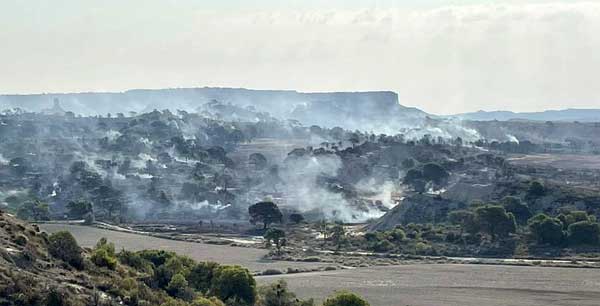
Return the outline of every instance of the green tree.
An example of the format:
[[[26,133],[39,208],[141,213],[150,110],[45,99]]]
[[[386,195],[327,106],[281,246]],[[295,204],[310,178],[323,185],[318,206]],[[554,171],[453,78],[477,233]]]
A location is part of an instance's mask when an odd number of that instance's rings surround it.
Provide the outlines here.
[[[471,211],[467,210],[456,210],[449,213],[448,218],[451,223],[460,227],[460,234],[462,235],[464,231],[471,233],[474,233],[478,231],[475,219],[475,213]]]
[[[211,287],[212,281],[216,272],[220,265],[214,262],[200,262],[195,265],[191,270],[187,278],[191,287],[203,294],[207,294]]]
[[[281,249],[285,246],[286,242],[286,235],[284,231],[280,229],[276,229],[272,228],[266,231],[264,235],[264,239],[265,239],[268,245],[275,245],[278,254],[281,254]]]
[[[254,305],[256,298],[256,282],[248,270],[238,266],[220,266],[215,272],[211,286],[211,293],[229,305],[232,303],[238,303],[235,305],[242,305],[247,306]]]
[[[568,239],[569,243],[574,245],[581,244],[590,244],[597,245],[600,241],[600,225],[597,223],[589,221],[580,221],[569,225],[568,230]]]
[[[327,298],[323,304],[323,306],[371,306],[368,302],[361,297],[353,293],[349,292],[339,292],[331,297]]]
[[[266,202],[260,202],[250,206],[248,210],[250,217],[250,222],[253,224],[259,223],[263,223],[263,229],[267,229],[269,225],[276,222],[281,223],[283,216],[277,205],[272,202],[264,201]]]
[[[560,220],[556,218],[552,218],[544,214],[539,214],[529,220],[528,225],[530,231],[534,236],[538,243],[546,243],[552,245],[560,245],[564,238],[563,226]]]
[[[531,181],[528,191],[528,195],[535,198],[540,197],[544,195],[546,191],[546,189],[542,183],[538,181],[533,181],[532,183]]]
[[[38,221],[49,220],[49,205],[36,199],[37,200],[28,201],[24,202],[17,210],[17,217],[24,220],[31,221]]]
[[[441,183],[449,177],[449,173],[441,166],[435,163],[428,163],[424,165],[423,166],[422,174],[423,172],[423,178],[428,181],[432,181],[437,184]]]
[[[502,199],[501,202],[507,212],[512,213],[515,217],[516,221],[520,224],[525,224],[531,217],[531,212],[528,205],[522,202],[520,198],[515,197],[511,196],[507,196]]]
[[[69,217],[76,219],[80,219],[85,217],[87,214],[92,212],[92,205],[90,202],[82,200],[77,200],[79,201],[71,201],[67,204],[67,208]]]
[[[505,237],[516,231],[516,222],[514,217],[511,213],[507,213],[504,207],[496,205],[489,205],[480,207],[475,210],[476,222],[480,230],[490,235],[491,235],[493,241],[495,241],[497,237]]]

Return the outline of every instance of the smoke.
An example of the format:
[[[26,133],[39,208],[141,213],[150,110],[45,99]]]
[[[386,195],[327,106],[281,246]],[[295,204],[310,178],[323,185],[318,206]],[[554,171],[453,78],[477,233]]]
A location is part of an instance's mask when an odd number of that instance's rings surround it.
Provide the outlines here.
[[[513,135],[507,134],[506,136],[508,139],[508,141],[519,144],[519,140]]]

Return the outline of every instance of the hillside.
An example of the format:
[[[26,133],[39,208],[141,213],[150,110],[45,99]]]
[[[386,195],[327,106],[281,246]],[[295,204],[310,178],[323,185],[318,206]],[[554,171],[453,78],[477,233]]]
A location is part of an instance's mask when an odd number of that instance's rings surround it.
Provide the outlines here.
[[[562,110],[548,110],[540,112],[523,112],[501,111],[481,111],[469,113],[464,113],[451,116],[452,117],[466,120],[485,121],[491,121],[495,120],[499,121],[520,120],[547,121],[569,121],[592,122],[600,122],[600,109],[564,109]]]

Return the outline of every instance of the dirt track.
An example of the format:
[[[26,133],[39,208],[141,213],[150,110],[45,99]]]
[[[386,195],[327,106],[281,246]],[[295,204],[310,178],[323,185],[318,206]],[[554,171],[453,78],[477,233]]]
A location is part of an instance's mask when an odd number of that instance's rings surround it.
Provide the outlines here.
[[[345,289],[359,293],[367,298],[373,306],[504,306],[508,305],[523,306],[543,306],[554,305],[585,306],[600,305],[600,269],[549,268],[490,265],[413,264],[409,265],[364,268],[358,269],[258,277],[258,283],[268,283],[284,277],[293,290],[303,297],[313,297],[320,300],[337,290]],[[100,237],[106,237],[115,244],[118,249],[123,248],[134,250],[147,249],[162,249],[176,251],[198,260],[210,260],[228,264],[239,264],[255,271],[260,271],[272,268],[284,270],[288,267],[317,267],[320,263],[275,262],[262,260],[265,250],[183,242],[74,225],[44,224],[41,228],[47,231],[70,230],[82,246],[93,246]]]

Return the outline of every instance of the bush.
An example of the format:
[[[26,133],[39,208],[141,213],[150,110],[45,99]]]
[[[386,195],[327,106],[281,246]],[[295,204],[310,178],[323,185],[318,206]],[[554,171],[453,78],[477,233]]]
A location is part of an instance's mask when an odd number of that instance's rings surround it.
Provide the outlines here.
[[[202,262],[197,264],[191,269],[187,279],[188,279],[189,285],[196,290],[204,294],[206,294],[210,290],[212,281],[217,268],[219,267],[219,264],[212,262]]]
[[[216,271],[211,286],[211,293],[223,301],[229,304],[228,301],[236,301],[241,305],[253,305],[256,300],[256,282],[248,270],[237,266],[220,266]]]
[[[122,250],[117,256],[120,262],[125,265],[129,266],[141,272],[145,272],[151,274],[153,273],[153,268],[151,262],[141,257],[138,253],[125,250]]]
[[[564,236],[562,223],[558,219],[549,217],[543,214],[540,214],[535,217],[530,219],[529,224],[529,228],[532,234],[535,236],[538,243],[546,243],[552,245],[559,245],[562,243]]]
[[[392,239],[393,240],[399,242],[404,241],[406,238],[406,234],[402,229],[398,228],[396,228],[389,233],[389,235]]]
[[[179,273],[174,275],[168,284],[166,288],[167,293],[168,293],[172,296],[176,297],[185,298],[187,294],[188,290],[188,283],[186,279],[182,274]]]
[[[323,306],[370,306],[370,304],[361,297],[353,293],[347,292],[339,292],[334,296],[327,299],[323,304]]]
[[[114,244],[108,243],[106,238],[102,237],[98,242],[92,253],[91,260],[94,264],[100,267],[105,267],[112,270],[116,269],[117,262],[117,258],[115,252]]]
[[[72,266],[78,268],[83,268],[83,263],[82,250],[78,245],[75,239],[70,232],[65,231],[61,231],[50,235],[49,240],[48,250],[51,255],[57,258],[66,262]]]
[[[207,297],[199,297],[194,300],[191,304],[191,306],[225,306],[225,305],[222,301],[215,297],[205,298]]]
[[[484,232],[491,235],[494,241],[498,236],[505,237],[516,231],[516,222],[513,214],[507,213],[504,207],[495,205],[486,205],[488,206],[478,207],[475,212],[476,222],[479,229]]]
[[[544,186],[541,182],[536,181],[532,181],[534,182],[531,182],[528,191],[528,195],[535,198],[536,197],[540,197],[544,195],[546,191],[545,187]]]
[[[568,230],[568,240],[570,244],[598,244],[600,240],[600,224],[588,221],[581,221],[569,225]]]
[[[393,249],[395,247],[394,246],[391,242],[386,239],[384,239],[374,243],[372,247],[373,251],[378,252],[387,252]]]
[[[519,224],[525,224],[531,216],[531,212],[528,205],[522,202],[520,198],[509,196],[503,198],[501,202],[504,207],[506,211],[511,213],[515,216],[516,220]]]
[[[290,306],[310,306],[314,305],[313,300],[301,301],[297,299],[296,295],[288,290],[287,283],[283,280],[279,280],[278,282],[265,286],[261,286],[258,291],[259,293],[259,298],[256,306],[283,306],[281,305]]]

